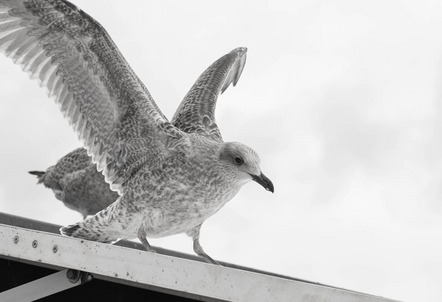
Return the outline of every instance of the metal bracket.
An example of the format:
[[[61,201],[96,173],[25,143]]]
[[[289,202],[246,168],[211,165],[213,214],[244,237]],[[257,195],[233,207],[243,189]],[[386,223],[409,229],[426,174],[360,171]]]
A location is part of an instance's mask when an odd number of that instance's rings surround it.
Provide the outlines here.
[[[70,269],[66,269],[55,273],[2,292],[0,294],[0,301],[6,302],[21,301],[25,302],[34,301],[79,285],[81,285],[88,281],[92,280],[92,275],[88,273]]]

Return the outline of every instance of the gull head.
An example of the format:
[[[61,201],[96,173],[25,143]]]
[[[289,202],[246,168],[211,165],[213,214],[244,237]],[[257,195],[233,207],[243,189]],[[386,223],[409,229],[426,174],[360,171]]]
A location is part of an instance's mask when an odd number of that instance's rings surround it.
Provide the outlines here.
[[[257,153],[249,147],[243,144],[236,142],[228,142],[223,144],[220,154],[220,159],[230,172],[231,171],[236,177],[235,178],[239,180],[252,180],[264,187],[267,191],[274,192],[274,187],[272,182],[262,172],[260,168],[260,159]]]

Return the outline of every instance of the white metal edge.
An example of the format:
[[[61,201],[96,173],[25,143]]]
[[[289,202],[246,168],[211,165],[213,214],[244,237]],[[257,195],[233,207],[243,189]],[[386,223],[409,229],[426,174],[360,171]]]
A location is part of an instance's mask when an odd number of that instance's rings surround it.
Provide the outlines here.
[[[199,262],[190,260],[136,250],[118,246],[89,241],[38,231],[0,224],[0,255],[44,263],[61,267],[70,268],[119,279],[185,293],[192,295],[228,301],[285,301],[370,302],[393,301],[388,299],[335,288],[229,268]]]

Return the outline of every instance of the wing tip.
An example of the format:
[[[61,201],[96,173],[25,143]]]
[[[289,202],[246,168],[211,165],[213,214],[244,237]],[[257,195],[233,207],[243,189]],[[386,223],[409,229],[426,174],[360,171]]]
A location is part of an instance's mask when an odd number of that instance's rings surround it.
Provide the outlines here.
[[[240,56],[241,56],[247,53],[247,49],[248,51],[247,47],[238,47],[233,50],[231,51],[236,53]]]
[[[245,66],[247,49],[246,47],[238,47],[231,51],[231,53],[235,53],[237,55],[234,63],[231,70],[228,75],[226,80],[223,85],[221,91],[221,95],[227,89],[230,84],[231,84],[235,87],[240,77]]]

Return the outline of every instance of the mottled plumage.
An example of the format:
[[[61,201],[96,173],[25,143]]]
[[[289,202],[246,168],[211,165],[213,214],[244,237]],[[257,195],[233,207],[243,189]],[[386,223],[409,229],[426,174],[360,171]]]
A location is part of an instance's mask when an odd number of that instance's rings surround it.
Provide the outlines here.
[[[194,239],[194,251],[208,262],[217,263],[205,253],[199,243],[199,234],[202,223],[217,211],[238,192],[243,185],[252,179],[273,193],[273,183],[261,173],[259,156],[251,148],[239,143],[223,142],[214,118],[216,100],[220,92],[238,80],[245,62],[245,48],[238,48],[223,57],[202,74],[180,105],[174,120],[178,127],[167,120],[155,103],[145,87],[131,69],[106,32],[96,21],[67,1],[55,0],[0,0],[0,50],[22,67],[47,88],[78,135],[99,171],[103,172],[106,180],[121,197],[105,209],[79,223],[60,229],[65,235],[104,242],[111,242],[124,238],[139,238],[148,251],[152,249],[145,237],[159,237],[182,233],[186,233]]]
[[[37,176],[40,183],[53,190],[57,199],[61,200],[68,208],[78,211],[84,216],[92,215],[108,206],[118,198],[118,194],[110,190],[109,185],[105,182],[104,178],[97,170],[84,148],[78,148],[64,156],[56,165],[48,168],[46,172],[32,171],[30,173]],[[231,83],[236,84],[245,65],[246,53],[246,48],[239,48],[224,56],[212,64],[198,79],[187,94],[181,104],[176,111],[171,123],[179,129],[187,133],[199,133],[203,135],[209,132],[211,137],[222,140],[221,136],[215,122],[210,119],[213,115],[218,94],[224,92]],[[231,77],[225,79],[225,74]]]
[[[118,198],[118,194],[110,190],[109,185],[105,182],[104,178],[97,170],[84,148],[78,148],[64,156],[56,165],[48,168],[46,172],[32,171],[30,173],[37,176],[40,183],[53,190],[57,199],[61,200],[68,208],[78,211],[84,216],[92,215],[108,206]],[[245,65],[246,53],[246,48],[239,48],[224,56],[212,64],[198,79],[187,94],[170,122],[175,126],[186,133],[200,133],[204,136],[208,131],[212,137],[222,140],[221,136],[215,122],[209,119],[213,115],[218,94],[225,91],[230,83],[236,84]],[[231,78],[224,79],[227,73]]]
[[[80,212],[84,218],[89,215],[93,215],[106,207],[115,201],[119,197],[118,193],[110,190],[109,184],[106,183],[102,174],[98,172],[84,148],[77,148],[60,159],[55,165],[48,168],[45,172],[41,171],[30,171],[29,173],[37,176],[38,182],[53,190],[55,197],[61,201],[70,209]]]

